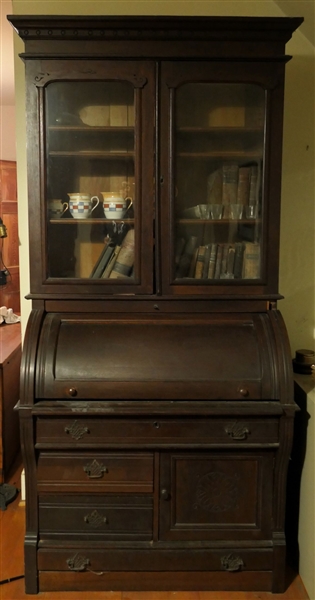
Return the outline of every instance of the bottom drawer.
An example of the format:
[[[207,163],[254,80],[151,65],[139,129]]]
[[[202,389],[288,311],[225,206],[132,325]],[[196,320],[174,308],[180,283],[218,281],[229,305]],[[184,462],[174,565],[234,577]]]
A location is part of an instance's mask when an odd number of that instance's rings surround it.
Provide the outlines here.
[[[137,535],[137,539],[151,539],[153,524],[153,499],[149,496],[124,495],[120,496],[113,495],[103,496],[74,496],[68,495],[60,496],[40,495],[39,500],[39,518],[40,540],[60,538],[70,538],[76,540],[86,536],[90,539],[96,538],[107,539],[128,539],[133,535]]]
[[[242,549],[238,548],[212,549],[205,548],[193,549],[152,549],[118,548],[86,549],[82,545],[82,549],[75,548],[61,549],[40,548],[38,555],[38,569],[43,570],[101,573],[108,571],[209,571],[218,571],[230,573],[239,573],[245,571],[267,571],[272,569],[273,563],[273,552],[272,548],[260,549]]]

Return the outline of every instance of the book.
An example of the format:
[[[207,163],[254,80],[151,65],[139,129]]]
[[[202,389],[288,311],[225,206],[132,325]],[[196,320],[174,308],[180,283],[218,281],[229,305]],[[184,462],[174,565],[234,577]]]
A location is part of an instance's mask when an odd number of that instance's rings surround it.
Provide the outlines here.
[[[209,265],[211,249],[211,244],[207,244],[205,247],[204,261],[202,278],[207,280],[208,274]]]
[[[238,179],[237,196],[237,204],[248,205],[249,203],[250,188],[250,184],[251,168],[249,167],[239,167]]]
[[[256,279],[260,277],[260,244],[255,242],[244,242],[243,272],[243,279]]]
[[[194,278],[197,259],[198,253],[198,246],[194,251],[191,260],[188,275],[189,278]]]
[[[197,236],[191,236],[186,242],[182,255],[180,258],[178,269],[176,275],[179,278],[188,276],[191,263],[197,243]]]
[[[222,244],[218,244],[216,260],[214,276],[215,279],[219,279],[220,278],[221,268],[222,258],[223,250],[223,246]]]
[[[203,245],[199,246],[197,254],[194,277],[197,279],[201,279],[203,276],[204,264],[205,250],[205,246]]]
[[[231,244],[228,250],[227,264],[227,268],[226,271],[229,278],[234,278],[234,271],[235,253],[235,244],[232,245]]]
[[[90,275],[90,278],[100,278],[112,253],[114,250],[114,246],[111,242],[110,236],[106,237],[104,242],[104,246],[98,260],[95,265]]]
[[[130,229],[127,233],[123,240],[121,244],[120,250],[115,262],[112,270],[110,274],[110,279],[117,278],[124,278],[129,277],[133,266],[134,261],[135,239],[135,234],[134,229]]]
[[[228,244],[223,244],[222,251],[222,258],[221,263],[220,278],[224,278],[226,274],[227,268],[227,262],[229,246]]]
[[[208,178],[207,183],[207,202],[210,204],[222,204],[222,192],[223,176],[222,169],[218,169],[211,173]]]
[[[214,277],[216,260],[217,250],[217,245],[216,243],[212,243],[211,245],[210,252],[209,264],[208,271],[208,279],[213,279]]]
[[[236,205],[237,201],[238,175],[239,168],[237,164],[224,164],[222,167],[223,178],[222,181],[222,200],[223,204],[227,205],[235,203]]]
[[[242,278],[243,268],[244,243],[240,242],[236,242],[235,245],[234,269],[234,279],[238,279]]]
[[[110,275],[120,250],[121,246],[117,245],[116,245],[104,270],[102,275],[102,279],[109,278]]]

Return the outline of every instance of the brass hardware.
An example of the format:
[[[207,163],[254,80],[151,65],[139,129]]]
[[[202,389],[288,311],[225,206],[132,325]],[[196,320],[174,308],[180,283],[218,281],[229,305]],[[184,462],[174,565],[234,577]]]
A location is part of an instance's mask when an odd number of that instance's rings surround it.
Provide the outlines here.
[[[223,556],[221,559],[221,564],[223,569],[229,572],[236,572],[241,570],[244,565],[244,563],[242,559],[238,556],[232,555],[234,554],[228,554],[230,555]]]
[[[69,388],[68,393],[71,397],[73,397],[77,396],[77,392],[78,393],[76,388]]]
[[[92,479],[93,478],[100,478],[102,477],[104,473],[108,473],[108,468],[102,465],[102,464],[95,460],[93,460],[93,462],[83,467],[84,472],[87,473],[88,477]]]
[[[71,558],[67,559],[67,563],[68,567],[71,571],[80,572],[86,571],[86,570],[96,575],[102,575],[105,573],[103,572],[98,572],[92,571],[89,567],[90,563],[89,559],[83,556],[82,556],[78,553],[77,553]]]
[[[103,517],[96,509],[89,514],[84,517],[84,522],[94,528],[98,528],[102,526],[103,524],[107,524],[108,521],[106,517]]]
[[[72,427],[65,427],[64,430],[67,434],[70,434],[73,439],[78,440],[82,438],[86,433],[89,433],[89,429],[87,427],[81,426],[77,420],[70,426]]]
[[[157,429],[161,428],[160,427],[160,423],[158,422],[154,422],[154,427]]]
[[[238,440],[242,440],[247,439],[247,435],[250,434],[250,430],[245,426],[241,423],[240,423],[236,421],[235,422],[225,427],[225,432],[233,439]]]

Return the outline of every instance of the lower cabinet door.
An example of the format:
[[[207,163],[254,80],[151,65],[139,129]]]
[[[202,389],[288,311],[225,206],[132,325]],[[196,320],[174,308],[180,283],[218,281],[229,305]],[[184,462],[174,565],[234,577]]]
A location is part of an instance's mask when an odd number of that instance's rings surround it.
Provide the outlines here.
[[[273,451],[244,451],[233,452],[187,453],[167,453],[161,455],[160,470],[160,540],[253,540],[271,540],[272,524],[273,476],[274,455]]]

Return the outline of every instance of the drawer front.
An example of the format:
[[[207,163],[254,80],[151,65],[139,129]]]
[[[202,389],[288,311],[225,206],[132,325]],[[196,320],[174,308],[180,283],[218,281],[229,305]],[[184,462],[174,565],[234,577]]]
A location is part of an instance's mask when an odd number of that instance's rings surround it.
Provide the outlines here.
[[[39,527],[41,540],[54,539],[63,539],[82,540],[85,536],[89,539],[130,539],[134,536],[138,539],[152,539],[153,499],[149,496],[127,496],[103,495],[99,497],[83,495],[74,496],[68,495],[39,495]]]
[[[148,419],[88,418],[52,418],[38,417],[37,422],[37,434],[36,438],[38,447],[49,447],[57,444],[64,446],[104,446],[117,445],[121,446],[136,445],[164,445],[187,443],[208,445],[243,444],[277,444],[279,440],[279,422],[277,418],[252,417],[248,419],[244,418],[237,419],[215,418]]]
[[[99,550],[82,548],[75,549],[70,547],[66,549],[60,549],[40,548],[38,554],[38,570],[55,571],[92,572],[101,574],[107,571],[126,571],[126,567],[130,571],[215,571],[226,572],[230,574],[258,570],[267,571],[273,568],[273,552],[271,548],[259,549],[230,548],[214,549],[205,548],[193,549],[142,549],[118,548],[114,550],[103,548]]]
[[[62,452],[48,452],[42,451],[39,455],[37,471],[38,492],[53,491],[58,488],[58,491],[69,492],[75,491],[90,492],[153,492],[153,453],[117,453]]]

